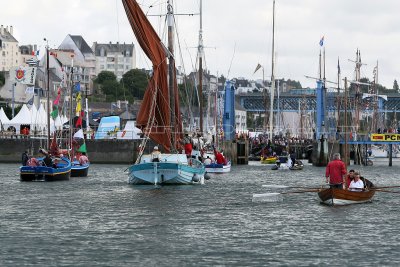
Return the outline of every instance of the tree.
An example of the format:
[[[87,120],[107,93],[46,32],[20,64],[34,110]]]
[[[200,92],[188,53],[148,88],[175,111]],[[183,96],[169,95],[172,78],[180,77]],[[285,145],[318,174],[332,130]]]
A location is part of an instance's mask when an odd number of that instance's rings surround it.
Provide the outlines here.
[[[143,70],[139,69],[132,69],[124,74],[120,82],[127,90],[128,93],[137,98],[142,99],[147,86],[149,81],[149,77],[147,73]]]
[[[101,85],[102,84],[106,81],[110,80],[113,81],[117,79],[116,75],[113,72],[109,71],[101,71],[98,75],[94,81],[96,83]]]
[[[123,96],[123,89],[120,83],[116,80],[106,80],[102,83],[101,88],[103,93],[108,96],[114,96],[116,100],[118,97],[119,96]]]
[[[4,72],[0,72],[0,87],[2,87],[5,83],[5,77]]]
[[[399,90],[399,86],[397,81],[395,78],[393,85],[393,90],[396,92],[400,93]]]

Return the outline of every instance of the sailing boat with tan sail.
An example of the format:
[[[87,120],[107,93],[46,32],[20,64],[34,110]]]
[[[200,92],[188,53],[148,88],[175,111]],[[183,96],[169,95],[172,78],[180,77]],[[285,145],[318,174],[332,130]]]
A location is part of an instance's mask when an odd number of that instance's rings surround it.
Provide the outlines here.
[[[146,90],[137,118],[137,124],[143,131],[146,137],[141,144],[141,148],[145,147],[147,141],[151,139],[162,147],[165,153],[153,153],[150,155],[143,155],[143,148],[139,153],[138,158],[134,165],[128,167],[129,173],[128,182],[132,184],[203,184],[205,177],[205,167],[201,162],[195,159],[188,159],[185,154],[179,154],[180,142],[183,138],[176,77],[176,71],[173,53],[173,8],[169,0],[167,1],[168,41],[168,51],[154,29],[151,25],[143,11],[135,0],[122,0],[127,16],[137,40],[147,57],[152,61],[153,69],[153,73]]]

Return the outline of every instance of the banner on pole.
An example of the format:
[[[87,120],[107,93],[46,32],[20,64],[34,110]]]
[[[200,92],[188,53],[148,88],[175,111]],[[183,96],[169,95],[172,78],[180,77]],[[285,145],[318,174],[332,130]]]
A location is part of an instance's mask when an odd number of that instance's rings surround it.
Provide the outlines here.
[[[13,80],[22,84],[33,85],[35,84],[36,74],[37,67],[16,67],[10,71],[11,80]]]

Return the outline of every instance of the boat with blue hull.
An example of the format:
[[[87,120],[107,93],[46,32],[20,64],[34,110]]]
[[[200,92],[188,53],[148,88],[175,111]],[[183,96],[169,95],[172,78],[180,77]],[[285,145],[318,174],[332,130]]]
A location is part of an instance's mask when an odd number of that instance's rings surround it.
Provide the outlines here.
[[[87,177],[88,175],[89,168],[90,164],[89,163],[81,165],[78,161],[74,160],[71,165],[71,177]]]
[[[229,161],[225,164],[211,163],[212,164],[205,165],[205,169],[207,173],[226,173],[230,172],[231,168],[231,161]]]
[[[20,181],[54,181],[69,180],[71,173],[71,163],[69,159],[65,157],[61,157],[63,158],[58,158],[52,159],[58,161],[49,167],[44,165],[43,158],[38,158],[40,165],[38,166],[20,166]]]
[[[143,155],[140,163],[129,167],[129,175],[128,182],[131,184],[141,185],[146,184],[179,185],[204,184],[205,168],[201,162],[195,159],[188,159],[185,154],[163,154],[160,158],[160,162],[152,162],[152,159],[150,155]]]

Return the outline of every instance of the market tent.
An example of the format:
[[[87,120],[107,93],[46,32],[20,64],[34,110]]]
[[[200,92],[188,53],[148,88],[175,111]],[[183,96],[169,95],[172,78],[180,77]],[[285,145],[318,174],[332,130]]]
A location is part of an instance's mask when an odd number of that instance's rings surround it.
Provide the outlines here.
[[[21,126],[25,126],[30,127],[31,123],[31,113],[26,104],[24,104],[21,109],[18,113],[13,119],[8,122],[3,123],[4,130],[5,129],[7,129],[11,127],[15,128],[16,132],[16,133],[20,133],[21,129]]]
[[[1,124],[8,123],[10,121],[4,111],[3,107],[1,107],[0,110],[0,122]]]

